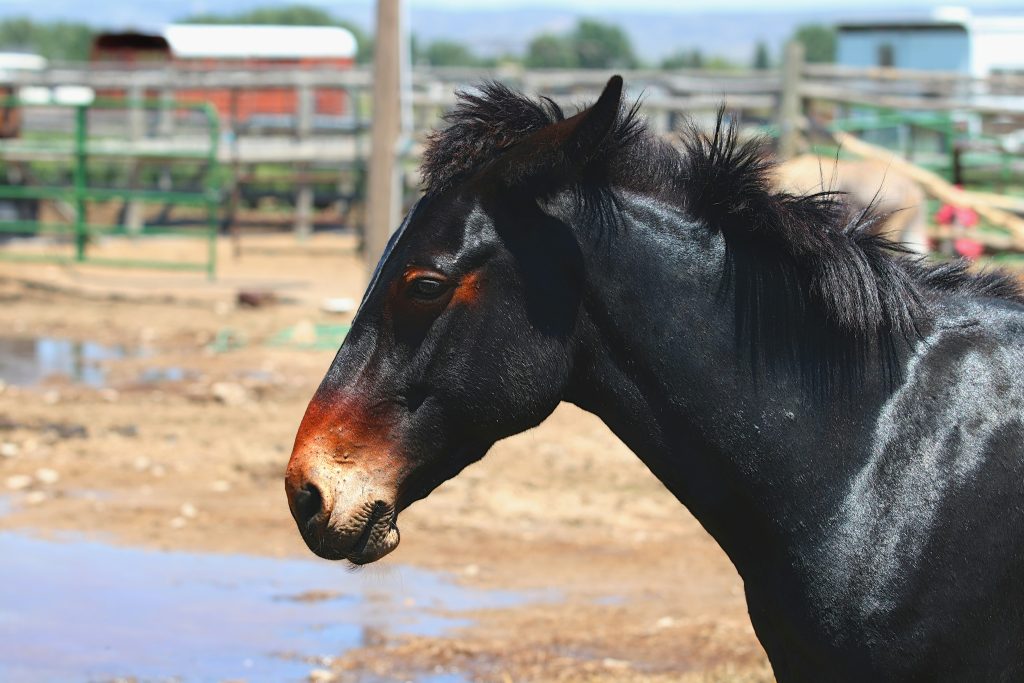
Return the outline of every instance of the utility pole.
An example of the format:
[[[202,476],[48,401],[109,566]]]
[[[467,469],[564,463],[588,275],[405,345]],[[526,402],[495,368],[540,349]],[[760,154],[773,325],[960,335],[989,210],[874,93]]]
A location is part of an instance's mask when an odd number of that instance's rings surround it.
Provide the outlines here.
[[[398,225],[401,199],[397,163],[397,150],[401,129],[401,57],[402,53],[401,16],[401,0],[377,0],[376,31],[374,51],[371,147],[369,164],[368,205],[365,246],[365,255],[368,273],[373,271],[385,247],[392,230]]]

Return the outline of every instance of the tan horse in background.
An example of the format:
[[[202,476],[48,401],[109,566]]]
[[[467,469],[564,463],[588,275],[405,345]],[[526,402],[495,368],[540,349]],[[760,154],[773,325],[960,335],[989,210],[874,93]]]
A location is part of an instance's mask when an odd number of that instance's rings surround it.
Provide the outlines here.
[[[794,158],[779,165],[776,170],[776,183],[779,189],[800,194],[831,190],[845,193],[848,201],[856,208],[867,207],[873,200],[880,212],[892,214],[890,219],[879,225],[878,231],[894,241],[900,242],[915,253],[926,254],[929,250],[929,241],[927,232],[925,195],[919,185],[912,180],[891,170],[885,163],[869,160],[842,160],[806,154]]]

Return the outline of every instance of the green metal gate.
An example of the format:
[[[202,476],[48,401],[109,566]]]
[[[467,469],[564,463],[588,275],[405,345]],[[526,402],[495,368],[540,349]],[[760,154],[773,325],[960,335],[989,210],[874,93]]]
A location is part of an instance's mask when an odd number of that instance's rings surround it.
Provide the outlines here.
[[[946,112],[908,112],[857,105],[857,115],[833,122],[828,128],[858,135],[867,141],[900,153],[905,158],[940,175],[946,180],[989,191],[1007,192],[1008,188],[1018,192],[1020,182],[1015,177],[1015,167],[1019,168],[1020,156],[1003,149],[996,137],[977,133],[971,133],[958,126],[953,116]],[[815,146],[813,152],[833,157],[838,151],[834,146]]]
[[[216,253],[221,180],[218,166],[219,122],[215,109],[209,104],[184,104],[165,101],[100,100],[87,105],[39,104],[9,99],[4,106],[23,108],[23,129],[16,138],[0,140],[0,200],[12,200],[12,204],[48,201],[73,206],[72,217],[64,222],[24,218],[20,215],[0,219],[0,233],[71,236],[72,253],[34,253],[0,247],[1,259],[72,263],[89,263],[107,266],[204,271],[213,279],[216,268]],[[90,241],[104,235],[192,235],[207,240],[205,261],[186,261],[98,257],[89,255]],[[89,204],[115,200],[142,205],[162,204],[168,212],[174,207],[191,207],[201,214],[193,223],[196,229],[159,225],[140,225],[136,232],[123,225],[90,223]],[[197,166],[189,188],[143,187],[136,181],[142,167],[157,165],[166,177],[170,177],[186,163]],[[96,175],[115,175],[117,163],[131,166],[133,179],[126,184],[104,185]],[[187,124],[188,132],[183,136],[169,130]],[[35,182],[40,171],[51,176],[50,182]],[[31,125],[49,116],[50,125]],[[20,176],[21,182],[12,182],[12,176]]]

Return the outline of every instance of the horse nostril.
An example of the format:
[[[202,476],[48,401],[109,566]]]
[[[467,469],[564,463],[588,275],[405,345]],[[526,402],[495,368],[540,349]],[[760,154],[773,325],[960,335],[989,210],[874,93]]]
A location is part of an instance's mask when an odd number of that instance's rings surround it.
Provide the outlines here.
[[[322,496],[320,491],[313,483],[308,483],[296,492],[294,498],[295,509],[299,518],[299,522],[304,525],[314,518],[322,510]]]

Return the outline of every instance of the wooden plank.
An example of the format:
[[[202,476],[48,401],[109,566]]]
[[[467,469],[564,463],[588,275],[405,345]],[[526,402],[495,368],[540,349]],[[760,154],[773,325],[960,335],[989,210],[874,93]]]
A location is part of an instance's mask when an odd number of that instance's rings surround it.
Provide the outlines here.
[[[834,81],[844,79],[858,80],[865,79],[883,81],[915,81],[997,85],[1003,87],[1024,87],[1024,76],[1017,74],[995,74],[985,77],[979,77],[964,73],[939,71],[889,68],[885,67],[854,67],[835,64],[805,64],[802,71],[806,77]]]
[[[939,111],[969,111],[988,114],[1024,114],[1024,97],[978,96],[970,99],[939,97],[918,97],[891,95],[860,91],[846,85],[832,85],[809,82],[802,82],[800,88],[800,93],[804,98],[865,105],[893,109]]]

